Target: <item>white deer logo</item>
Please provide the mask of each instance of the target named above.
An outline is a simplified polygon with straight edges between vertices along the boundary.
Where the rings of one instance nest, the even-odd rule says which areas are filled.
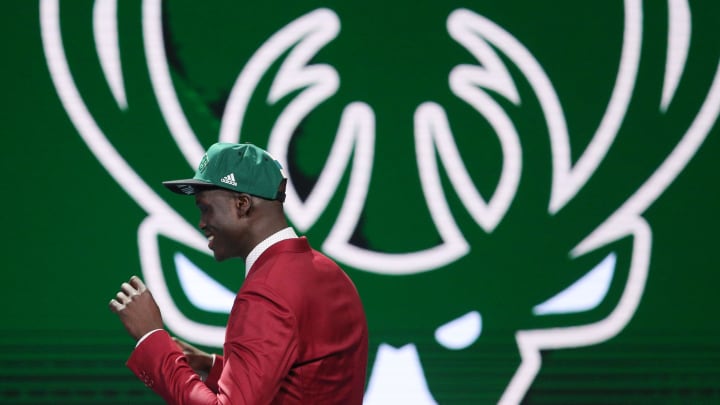
[[[341,263],[372,273],[402,276],[428,272],[453,263],[469,253],[472,248],[455,221],[441,183],[438,159],[463,206],[481,229],[491,235],[502,222],[518,191],[523,165],[522,148],[517,128],[490,91],[519,107],[522,100],[514,80],[504,61],[511,62],[533,91],[544,116],[552,157],[552,184],[546,212],[553,216],[561,211],[588,182],[612,146],[632,98],[642,49],[643,10],[641,0],[624,0],[624,38],[617,77],[609,104],[589,144],[573,164],[565,114],[551,80],[535,57],[515,37],[490,20],[468,9],[455,9],[447,19],[448,35],[476,59],[477,64],[456,66],[448,75],[450,91],[485,119],[498,138],[502,156],[502,171],[493,194],[481,196],[463,163],[443,105],[433,102],[421,103],[414,111],[415,154],[423,194],[441,242],[428,249],[399,253],[382,253],[350,244],[370,188],[375,151],[375,114],[370,104],[354,102],[344,107],[325,167],[309,195],[301,199],[290,172],[285,213],[300,232],[312,229],[335,193],[345,171],[350,170],[347,191],[335,222],[321,249]],[[522,361],[501,397],[501,403],[520,403],[541,367],[540,351],[592,345],[614,337],[629,321],[639,304],[648,272],[653,232],[642,215],[673,181],[702,144],[720,112],[720,69],[716,74],[700,108],[681,140],[654,173],[616,210],[568,253],[575,259],[625,237],[632,237],[632,251],[627,279],[616,307],[607,317],[593,323],[559,328],[518,330],[515,335]],[[186,317],[173,301],[164,278],[158,250],[158,236],[169,238],[201,252],[207,251],[205,238],[146,184],[111,143],[86,104],[68,64],[60,26],[59,0],[40,0],[40,14],[43,45],[53,82],[62,102],[78,132],[109,173],[148,214],[139,227],[138,238],[143,275],[163,311],[168,328],[181,337],[203,345],[222,346],[225,328],[200,323]],[[272,65],[279,66],[266,98],[268,105],[292,97],[273,125],[266,148],[286,167],[292,135],[309,113],[336,93],[341,84],[337,71],[330,65],[310,64],[311,59],[339,34],[341,21],[332,9],[313,10],[286,25],[265,41],[242,68],[230,92],[222,118],[218,141],[239,142],[249,102]],[[205,151],[188,123],[171,80],[163,39],[161,0],[143,0],[142,31],[150,79],[162,115],[189,168],[194,168]],[[433,403],[414,344],[410,342],[399,349],[381,343],[369,382],[366,403],[375,404],[397,398],[414,403]],[[116,0],[96,0],[94,8],[94,40],[102,71],[120,110],[133,109],[125,93],[118,41]],[[555,296],[533,307],[535,314],[580,312],[594,307],[606,296],[617,258],[610,254],[583,278]],[[669,0],[669,41],[660,111],[668,110],[681,80],[691,39],[690,10],[687,0]],[[186,294],[196,306],[210,311],[229,312],[233,294],[181,255],[175,260]],[[455,350],[470,346],[482,332],[482,315],[472,311],[437,328],[434,338],[445,347]]]

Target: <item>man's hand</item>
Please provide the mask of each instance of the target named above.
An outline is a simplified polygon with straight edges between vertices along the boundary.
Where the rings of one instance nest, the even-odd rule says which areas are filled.
[[[150,292],[143,283],[137,276],[132,276],[129,281],[122,284],[121,289],[117,294],[115,298],[110,301],[109,306],[111,310],[117,314],[128,332],[136,341],[147,333],[155,329],[162,329],[163,325],[162,318],[158,307]]]
[[[201,350],[183,341],[176,338],[173,338],[188,359],[189,364],[194,371],[202,377],[206,378],[212,368],[214,359],[212,355]]]

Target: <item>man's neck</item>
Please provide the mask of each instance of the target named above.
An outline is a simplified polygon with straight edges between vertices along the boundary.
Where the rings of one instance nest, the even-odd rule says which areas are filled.
[[[295,231],[290,227],[286,227],[269,235],[261,241],[251,250],[246,259],[245,273],[246,277],[252,267],[259,257],[271,246],[281,241],[298,237]]]

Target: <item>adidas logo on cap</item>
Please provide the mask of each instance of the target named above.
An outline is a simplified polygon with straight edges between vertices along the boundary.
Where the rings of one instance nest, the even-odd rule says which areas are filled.
[[[234,173],[231,173],[227,175],[220,179],[221,182],[237,187],[237,183],[235,179]]]

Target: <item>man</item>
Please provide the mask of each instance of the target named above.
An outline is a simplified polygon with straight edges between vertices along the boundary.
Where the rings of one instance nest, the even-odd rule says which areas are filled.
[[[278,163],[265,151],[251,144],[218,143],[209,148],[192,179],[164,182],[169,189],[180,194],[193,195],[201,214],[199,226],[207,237],[216,261],[239,257],[246,261],[246,278],[237,295],[228,320],[223,356],[214,357],[182,342],[175,342],[164,329],[160,312],[151,294],[138,277],[132,277],[110,303],[111,310],[117,314],[127,330],[138,342],[127,363],[131,370],[170,404],[361,404],[366,374],[368,339],[367,323],[359,296],[350,279],[333,261],[311,248],[305,237],[299,238],[286,222],[283,210],[286,180]]]

